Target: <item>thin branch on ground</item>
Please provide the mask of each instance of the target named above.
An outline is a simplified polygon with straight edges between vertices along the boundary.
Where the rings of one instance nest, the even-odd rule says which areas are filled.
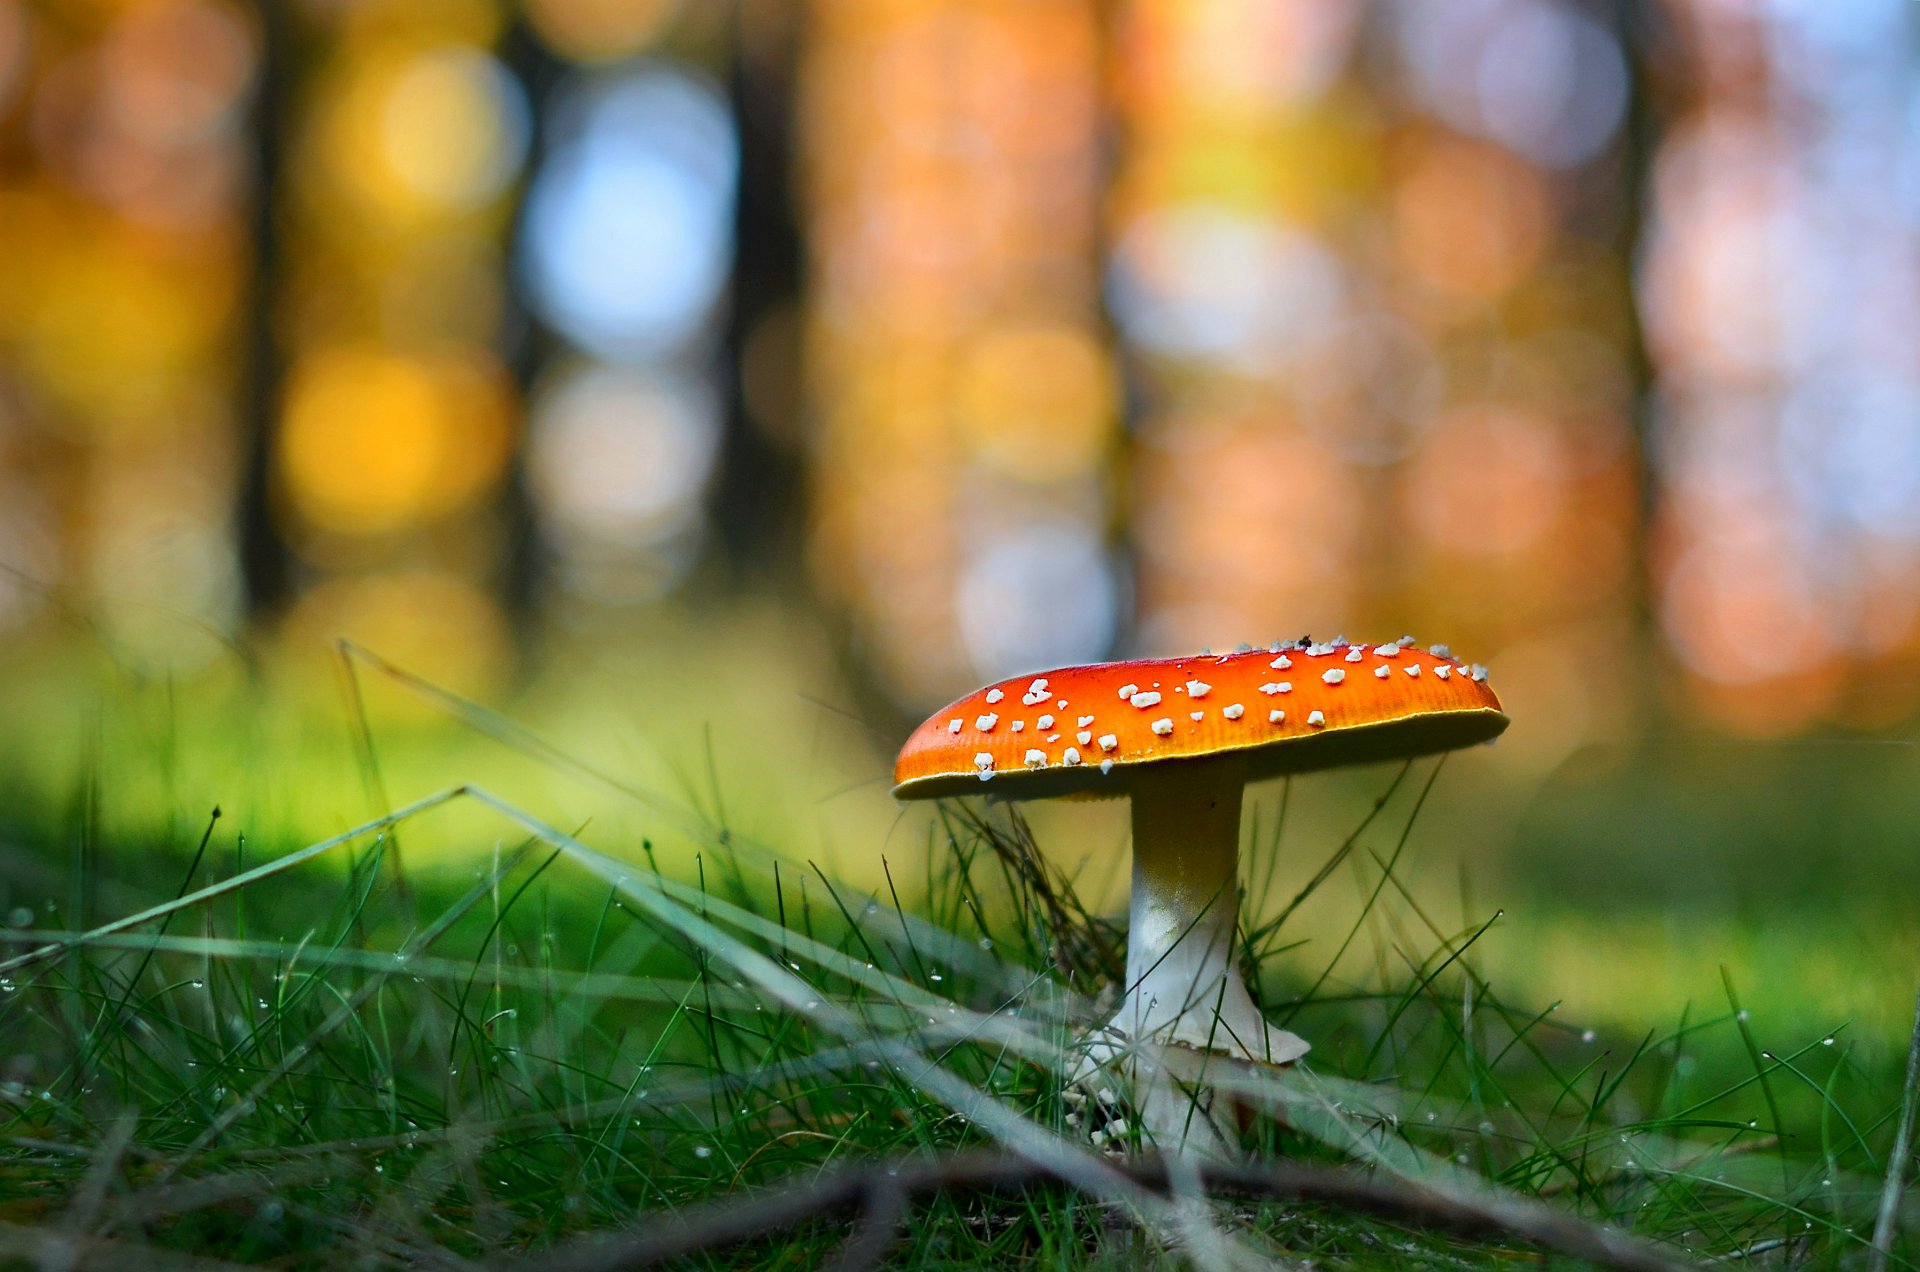
[[[1872,1240],[1873,1253],[1870,1265],[1871,1272],[1885,1272],[1895,1235],[1907,1164],[1912,1150],[1912,1136],[1917,1105],[1920,1101],[1920,998],[1917,997],[1914,1027],[1909,1053],[1899,1120]]]
[[[11,1265],[14,1259],[36,1268],[60,1268],[77,1269],[115,1267],[151,1269],[155,1272],[251,1272],[250,1266],[144,1244],[68,1232],[49,1227],[24,1226],[0,1220],[0,1263]]]
[[[877,1159],[734,1198],[718,1200],[675,1213],[640,1215],[623,1235],[590,1239],[494,1265],[501,1272],[537,1267],[548,1272],[622,1272],[746,1242],[856,1206],[864,1207],[864,1222],[840,1253],[842,1267],[871,1267],[882,1261],[903,1230],[907,1200],[916,1195],[1018,1189],[1063,1181],[1051,1166],[993,1148],[936,1156],[918,1155]],[[1510,1237],[1617,1272],[1669,1272],[1692,1265],[1659,1245],[1525,1198],[1486,1200],[1458,1198],[1406,1181],[1298,1161],[1247,1165],[1208,1163],[1194,1167],[1208,1195],[1320,1203],[1391,1220],[1443,1228],[1465,1235]],[[1145,1159],[1111,1165],[1119,1175],[1140,1186],[1164,1191],[1170,1174],[1163,1160]]]

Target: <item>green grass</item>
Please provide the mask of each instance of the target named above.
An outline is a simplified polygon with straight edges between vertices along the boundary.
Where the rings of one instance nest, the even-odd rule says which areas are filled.
[[[55,947],[0,981],[0,1263],[50,1264],[46,1240],[88,1233],[126,1267],[180,1258],[272,1267],[440,1265],[538,1251],[879,1157],[1005,1145],[1084,1185],[918,1196],[890,1258],[905,1266],[1124,1267],[1269,1255],[1339,1267],[1504,1267],[1528,1247],[1320,1205],[1220,1196],[1191,1212],[1104,1169],[1134,1145],[1095,1146],[1113,1111],[1062,1084],[1080,1034],[1110,1008],[1125,935],[1014,811],[960,804],[883,836],[888,868],[858,885],[726,813],[749,802],[724,780],[688,782],[688,796],[599,776],[499,721],[446,701],[535,771],[571,767],[600,792],[592,823],[559,823],[474,787],[425,796],[364,752],[370,784],[415,804],[292,853],[263,854],[227,816],[132,853],[102,830],[115,789],[94,766],[63,813],[15,821],[0,960]],[[1540,1203],[1670,1244],[1674,1254],[1803,1266],[1864,1265],[1901,1086],[1902,1054],[1834,1019],[1795,1016],[1788,1031],[1742,1008],[1769,991],[1715,965],[1716,994],[1668,1017],[1594,1026],[1490,983],[1486,961],[1507,933],[1498,911],[1436,896],[1403,855],[1434,766],[1371,775],[1383,805],[1344,836],[1302,832],[1281,797],[1247,833],[1249,890],[1284,904],[1249,908],[1248,971],[1272,1018],[1314,1041],[1310,1062],[1284,1082],[1243,1089],[1256,1157],[1352,1166],[1495,1209]],[[689,1261],[695,1266],[818,1266],[833,1260],[857,1225],[840,1209]],[[413,851],[427,841],[469,844],[465,857]],[[1892,1266],[1912,1266],[1920,1244],[1904,1236]]]

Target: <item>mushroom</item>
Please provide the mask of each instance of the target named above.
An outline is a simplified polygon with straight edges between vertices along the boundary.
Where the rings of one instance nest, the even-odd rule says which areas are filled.
[[[1220,1155],[1229,1143],[1228,1127],[1211,1116],[1203,1064],[1286,1065],[1308,1052],[1306,1041],[1265,1021],[1241,979],[1237,955],[1239,826],[1244,783],[1260,778],[1441,752],[1495,739],[1509,723],[1481,667],[1458,663],[1444,645],[1420,651],[1407,639],[1378,646],[1302,641],[1224,655],[1093,664],[999,682],[937,711],[908,738],[896,761],[894,795],[905,800],[985,793],[1012,800],[1084,795],[1129,796],[1134,853],[1125,994],[1117,1013],[1093,1040],[1083,1078],[1100,1069],[1131,1081],[1138,1120],[1160,1146]],[[1027,717],[1055,715],[1057,733],[1015,732]]]

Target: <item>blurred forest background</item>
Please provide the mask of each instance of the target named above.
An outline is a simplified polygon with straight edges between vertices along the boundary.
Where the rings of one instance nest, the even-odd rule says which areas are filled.
[[[269,686],[299,721],[339,717],[334,637],[490,703],[523,699],[552,736],[621,769],[645,747],[705,757],[715,801],[762,791],[878,832],[843,852],[869,859],[894,815],[879,778],[906,722],[986,678],[1062,663],[1339,632],[1448,642],[1489,665],[1517,724],[1500,749],[1457,761],[1432,815],[1466,839],[1463,892],[1511,867],[1584,911],[1539,920],[1527,961],[1568,982],[1582,956],[1628,1005],[1675,959],[1752,961],[1775,949],[1842,1011],[1898,1028],[1910,1003],[1920,797],[1911,738],[1920,669],[1920,8],[1903,0],[0,0],[0,729],[13,819],[105,801],[173,840],[265,753],[262,729],[233,705]],[[114,750],[133,693],[225,743],[199,771],[151,729]],[[319,832],[369,812],[346,761],[305,776]],[[458,780],[478,761],[448,749],[435,772]]]

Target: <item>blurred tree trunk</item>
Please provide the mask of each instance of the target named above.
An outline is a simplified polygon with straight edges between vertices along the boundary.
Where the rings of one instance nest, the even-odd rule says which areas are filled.
[[[272,471],[275,427],[285,366],[276,325],[283,251],[279,224],[288,85],[291,74],[291,24],[281,5],[270,3],[256,7],[260,45],[259,69],[249,121],[252,144],[251,284],[242,302],[239,388],[237,407],[242,432],[240,485],[235,527],[247,610],[254,617],[270,616],[288,601],[291,588],[291,562],[273,510]]]

